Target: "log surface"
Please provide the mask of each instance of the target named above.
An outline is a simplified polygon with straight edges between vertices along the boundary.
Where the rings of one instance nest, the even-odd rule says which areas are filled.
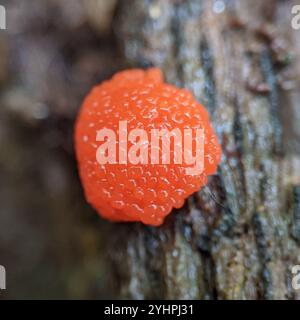
[[[300,262],[299,161],[299,115],[297,109],[299,102],[299,34],[290,27],[290,3],[278,1],[227,1],[191,0],[185,1],[159,0],[155,1],[132,0],[119,2],[115,29],[121,49],[128,64],[137,67],[158,66],[163,70],[166,80],[176,85],[190,89],[198,100],[208,108],[213,124],[223,148],[223,158],[217,174],[211,178],[207,186],[189,198],[182,209],[174,211],[159,229],[138,224],[118,225],[113,227],[114,239],[111,243],[111,257],[119,284],[118,288],[122,297],[140,299],[158,298],[173,299],[299,299],[300,295],[291,286],[291,267]]]
[[[300,31],[291,29],[291,7],[294,1],[254,0],[118,0],[115,18],[111,23],[113,1],[96,0],[48,1],[32,0],[31,7],[24,1],[2,1],[8,12],[8,29],[0,33],[0,262],[7,269],[7,291],[0,291],[0,299],[116,298],[249,299],[300,299],[300,293],[291,288],[291,266],[300,263],[300,45]],[[111,77],[116,71],[129,67],[148,67],[153,65],[161,68],[168,82],[190,89],[198,100],[207,107],[223,148],[223,158],[217,175],[213,176],[207,186],[189,198],[182,209],[174,211],[160,229],[137,224],[112,224],[100,218],[85,201],[78,174],[73,145],[73,125],[82,100],[93,85]]]

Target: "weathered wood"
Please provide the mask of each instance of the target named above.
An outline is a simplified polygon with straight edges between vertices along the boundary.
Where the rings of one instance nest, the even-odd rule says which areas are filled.
[[[122,297],[134,298],[229,299],[277,299],[300,298],[299,294],[291,288],[291,267],[300,262],[299,233],[299,195],[300,175],[299,140],[300,132],[296,110],[299,99],[299,71],[300,35],[290,28],[290,2],[262,1],[225,1],[193,0],[183,1],[161,0],[153,1],[137,0],[119,2],[118,13],[115,23],[116,33],[126,60],[132,66],[159,66],[163,71],[167,81],[189,89],[207,107],[223,148],[223,159],[217,175],[211,178],[209,185],[190,197],[183,208],[175,211],[161,228],[146,227],[140,224],[116,225],[112,226],[114,240],[110,242],[111,254]],[[292,82],[286,78],[295,69],[298,73]]]

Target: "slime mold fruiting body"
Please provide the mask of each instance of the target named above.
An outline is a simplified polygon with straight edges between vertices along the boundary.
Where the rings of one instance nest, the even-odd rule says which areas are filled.
[[[153,68],[145,71],[137,69],[123,71],[116,74],[111,79],[93,88],[84,101],[76,122],[75,135],[75,145],[81,179],[87,200],[98,212],[102,217],[114,221],[139,221],[145,224],[157,226],[161,224],[173,208],[179,208],[183,205],[186,198],[207,183],[207,176],[215,173],[221,156],[221,148],[209,120],[209,116],[205,108],[195,100],[189,91],[174,86],[163,82],[162,74],[159,69]],[[172,161],[167,164],[162,160],[164,154],[160,153],[160,163],[135,163],[119,161],[121,157],[118,147],[114,163],[100,164],[97,160],[97,153],[102,144],[97,140],[97,133],[104,128],[114,131],[116,136],[120,135],[120,121],[126,121],[127,125],[126,130],[143,129],[150,134],[151,129],[167,129],[171,131],[176,129],[183,133],[185,129],[203,129],[203,149],[204,153],[203,170],[199,174],[188,175],[186,169],[191,166],[184,163],[179,164]],[[145,153],[151,158],[150,150]],[[120,145],[121,141],[117,141],[115,145]],[[175,143],[171,143],[170,147],[174,147]],[[175,153],[171,151],[171,159]]]

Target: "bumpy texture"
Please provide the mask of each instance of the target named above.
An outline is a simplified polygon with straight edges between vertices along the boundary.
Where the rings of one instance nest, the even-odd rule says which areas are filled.
[[[85,100],[82,106],[76,123],[75,134],[75,143],[80,175],[87,200],[99,213],[102,217],[114,221],[140,221],[146,224],[157,226],[162,224],[165,217],[171,212],[172,208],[179,208],[183,205],[186,198],[207,183],[207,176],[215,172],[221,156],[221,149],[216,136],[210,124],[208,114],[205,108],[194,99],[189,91],[164,83],[159,69],[153,68],[145,71],[136,69],[123,71],[114,75],[112,79],[94,87]],[[182,131],[186,128],[195,129],[200,128],[204,129],[204,171],[197,175],[186,175],[186,164],[175,164],[173,160],[170,164],[143,164],[110,164],[100,165],[96,159],[97,148],[103,143],[96,141],[97,131],[105,127],[112,130],[118,134],[119,120],[128,120],[128,133],[131,129],[142,128],[150,135],[150,130],[164,128],[170,130],[178,128]],[[171,160],[173,154],[171,150]]]

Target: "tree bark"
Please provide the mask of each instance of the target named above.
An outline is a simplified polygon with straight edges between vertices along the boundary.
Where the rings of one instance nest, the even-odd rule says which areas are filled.
[[[299,299],[300,294],[291,287],[291,267],[300,262],[300,140],[299,115],[297,104],[299,100],[300,50],[300,33],[292,29],[290,23],[292,1],[229,1],[191,0],[185,1],[163,0],[128,0],[119,2],[115,24],[117,36],[127,63],[131,66],[149,67],[153,65],[162,69],[167,81],[190,90],[209,110],[213,124],[223,148],[223,157],[217,174],[211,177],[208,185],[188,199],[182,209],[174,211],[161,227],[157,228],[136,224],[117,224],[112,226],[113,235],[109,245],[114,269],[114,275],[118,280],[118,287],[121,297],[140,299],[158,298],[173,299]]]

